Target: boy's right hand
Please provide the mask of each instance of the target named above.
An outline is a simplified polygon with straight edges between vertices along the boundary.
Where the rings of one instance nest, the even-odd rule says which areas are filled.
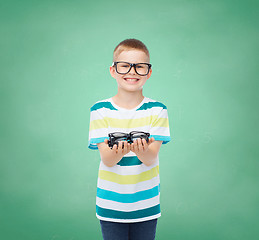
[[[122,157],[125,155],[130,152],[131,148],[130,142],[129,144],[127,141],[120,141],[118,145],[118,147],[115,143],[112,148],[112,149],[108,146],[108,139],[105,139],[104,142],[107,146],[112,152],[115,156],[123,158]]]
[[[130,152],[130,145],[129,143],[125,141],[121,142],[119,142],[119,146],[115,145],[114,145],[112,149],[109,147],[108,143],[108,139],[105,139],[105,141],[97,144],[101,157],[102,162],[107,166],[109,167],[113,167],[115,165],[122,159],[124,155]],[[122,146],[124,142],[126,143],[122,149]]]

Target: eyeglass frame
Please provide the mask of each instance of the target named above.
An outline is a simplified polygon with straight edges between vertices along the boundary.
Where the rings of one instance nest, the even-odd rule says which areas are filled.
[[[132,137],[133,133],[142,133],[146,135],[147,139],[144,138],[147,142],[148,143],[150,135],[151,134],[146,132],[140,131],[131,131],[131,132],[127,134],[127,133],[120,132],[116,132],[110,133],[108,135],[109,139],[108,141],[108,145],[110,148],[114,148],[112,147],[116,144],[114,138],[112,141],[112,137],[115,138],[117,137],[112,136],[113,134],[118,133],[124,134],[126,139],[125,141],[126,141],[131,144],[132,143],[133,143]]]
[[[124,75],[128,73],[129,73],[133,66],[135,71],[138,75],[143,76],[144,76],[148,75],[152,66],[152,64],[148,63],[132,63],[121,61],[117,61],[112,63],[112,67],[115,66],[115,69],[118,74],[120,74]],[[123,73],[119,73],[117,69],[117,63],[126,63],[130,65],[130,67],[128,71],[129,72]],[[136,65],[138,65],[139,64],[144,64],[148,65],[148,70],[147,74],[139,74],[136,69]]]

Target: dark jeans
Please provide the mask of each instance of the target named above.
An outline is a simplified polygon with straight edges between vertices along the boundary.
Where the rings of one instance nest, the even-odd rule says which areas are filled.
[[[100,222],[103,238],[105,240],[154,240],[155,238],[157,222],[157,218],[152,220],[144,221],[143,222],[131,223],[120,223],[100,220]]]

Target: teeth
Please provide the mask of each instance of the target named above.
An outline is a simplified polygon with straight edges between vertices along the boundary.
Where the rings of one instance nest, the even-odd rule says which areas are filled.
[[[127,81],[132,81],[130,82],[137,81],[137,79],[132,79],[126,78]]]

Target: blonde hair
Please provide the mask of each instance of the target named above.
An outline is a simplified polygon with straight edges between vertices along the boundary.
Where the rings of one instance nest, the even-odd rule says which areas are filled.
[[[135,39],[126,39],[118,44],[115,48],[113,52],[113,62],[115,62],[118,56],[122,51],[126,51],[129,50],[134,49],[143,51],[147,55],[148,59],[148,62],[150,62],[150,55],[148,50],[145,44],[139,40]]]

